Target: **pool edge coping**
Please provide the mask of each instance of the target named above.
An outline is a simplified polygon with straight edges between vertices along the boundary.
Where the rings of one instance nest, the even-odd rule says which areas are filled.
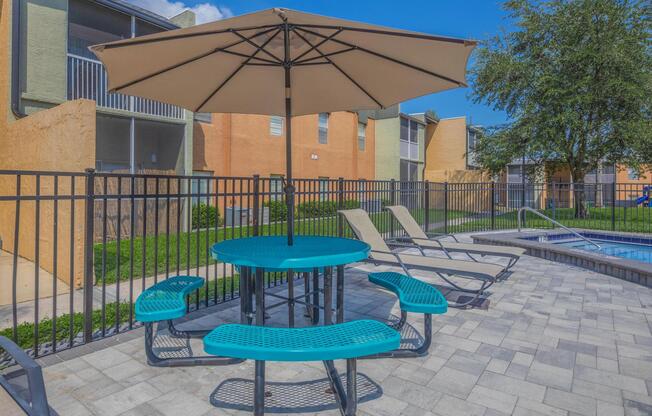
[[[652,265],[641,261],[619,258],[610,256],[606,257],[589,252],[571,249],[560,245],[546,242],[532,241],[521,239],[526,236],[533,237],[547,235],[563,234],[568,232],[561,230],[529,230],[521,232],[497,232],[471,235],[474,243],[504,246],[513,246],[527,249],[526,254],[537,257],[579,267],[618,278],[624,280],[640,284],[647,287],[652,287]],[[573,228],[574,232],[639,237],[649,238],[649,234],[619,232]]]

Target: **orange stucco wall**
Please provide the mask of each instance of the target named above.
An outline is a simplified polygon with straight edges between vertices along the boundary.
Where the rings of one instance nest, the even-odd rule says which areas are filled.
[[[12,122],[5,116],[0,123],[0,149],[12,149],[7,152],[0,152],[0,169],[25,170],[64,171],[80,172],[95,163],[95,102],[86,100],[68,102]],[[71,225],[70,201],[59,201],[59,214],[57,220],[57,277],[67,283],[72,280],[74,285],[80,286],[82,281],[83,261],[84,201],[75,201],[73,236],[74,272],[70,273]],[[48,272],[54,272],[54,205],[51,200],[41,202],[39,208],[39,260],[41,268]],[[34,201],[23,201],[20,206],[19,239],[18,250],[19,256],[34,261],[36,229],[36,206]],[[0,236],[5,251],[14,252],[15,208],[15,202],[0,202]],[[1,175],[0,180],[0,195],[16,195],[16,175]],[[20,194],[25,195],[34,195],[36,190],[35,176],[25,175],[21,179]],[[54,195],[54,181],[52,177],[43,176],[39,187],[40,195]],[[71,178],[61,177],[58,184],[59,195],[70,195]],[[75,190],[77,194],[85,192],[82,178],[75,181]]]
[[[628,173],[627,167],[623,166],[618,166],[616,173],[616,178],[618,183],[633,183],[637,184],[648,185],[652,184],[652,169],[648,170],[636,179],[630,179]]]
[[[466,170],[466,117],[455,118],[443,119],[436,123],[429,124],[426,129],[425,171],[424,176],[428,176],[428,171],[457,171]]]
[[[277,136],[270,135],[269,116],[236,114],[213,114],[211,123],[195,122],[193,141],[194,139],[193,171],[209,171],[216,175],[237,176],[250,176],[254,174],[265,176],[285,173],[285,135]],[[366,146],[364,151],[359,151],[358,146],[357,129],[358,119],[356,113],[344,112],[330,113],[328,129],[328,144],[320,144],[318,138],[318,115],[296,117],[292,120],[293,150],[293,173],[296,178],[341,177],[352,179],[373,179],[375,174],[375,143],[374,120],[369,119],[366,129]]]

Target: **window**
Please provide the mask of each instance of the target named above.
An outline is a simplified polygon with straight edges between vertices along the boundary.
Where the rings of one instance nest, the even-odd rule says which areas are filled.
[[[88,50],[89,46],[100,43],[128,38],[132,36],[131,23],[131,17],[125,14],[100,6],[95,3],[81,0],[71,0],[68,4],[68,52],[80,56],[95,60],[97,59],[93,53]]]
[[[418,161],[419,159],[419,138],[422,134],[423,126],[414,120],[410,120],[404,117],[400,117],[400,157],[403,159]]]
[[[631,168],[628,168],[628,179],[631,180],[638,180],[639,178],[639,176],[635,170]]]
[[[184,137],[185,133],[183,125],[146,120],[135,119],[134,167],[136,172],[149,173],[162,173],[173,174],[182,169],[180,165]]]
[[[358,147],[360,151],[364,151],[366,147],[366,125],[362,123],[358,123]]]
[[[329,178],[327,177],[319,177],[319,195],[320,201],[324,201],[328,199],[329,187]]]
[[[197,121],[205,123],[211,123],[212,121],[212,115],[211,113],[197,112],[195,113],[194,114],[194,120]]]
[[[283,184],[282,175],[272,174],[270,177],[270,200],[274,201],[278,201],[283,199]]]
[[[416,162],[405,160],[400,160],[400,181],[418,181],[418,163]]]
[[[329,113],[319,113],[318,129],[319,141],[320,144],[328,144],[328,129]]]
[[[277,116],[271,116],[269,121],[270,135],[273,136],[281,136],[283,131],[283,117]]]

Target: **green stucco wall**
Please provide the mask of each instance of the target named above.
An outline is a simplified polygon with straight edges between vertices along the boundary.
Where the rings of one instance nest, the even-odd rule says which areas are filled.
[[[67,20],[68,0],[21,0],[21,60],[20,64],[22,73],[21,98],[21,104],[23,111],[29,114],[44,108],[48,108],[55,104],[59,104],[66,100],[66,93],[67,79],[66,75],[67,55]]]
[[[376,179],[383,180],[400,179],[400,145],[399,141],[400,127],[400,121],[398,117],[376,120],[375,127],[375,169]]]

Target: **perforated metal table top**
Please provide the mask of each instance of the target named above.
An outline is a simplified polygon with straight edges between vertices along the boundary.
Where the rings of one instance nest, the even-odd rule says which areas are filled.
[[[313,236],[294,236],[294,245],[288,246],[286,236],[259,236],[224,241],[214,244],[211,249],[211,253],[216,260],[239,266],[278,270],[285,269],[305,269],[348,264],[366,259],[370,250],[369,245],[361,241],[345,238]]]

